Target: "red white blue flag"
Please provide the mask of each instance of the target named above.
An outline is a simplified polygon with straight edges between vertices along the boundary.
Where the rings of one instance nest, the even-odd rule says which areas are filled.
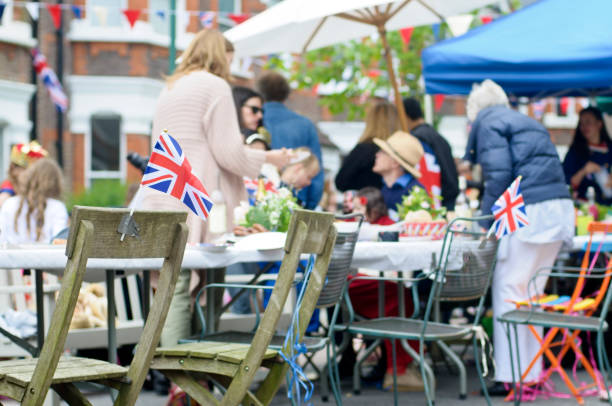
[[[200,12],[199,18],[201,23],[204,28],[212,28],[214,24],[215,12],[209,11],[205,11],[207,12]]]
[[[37,48],[34,48],[30,51],[33,58],[33,65],[37,74],[40,78],[47,89],[50,95],[52,101],[55,105],[57,109],[63,113],[67,110],[68,104],[68,100],[66,95],[63,90],[62,86],[53,70],[47,65],[47,61],[45,57]]]
[[[170,195],[181,201],[200,218],[206,220],[213,205],[212,201],[202,183],[192,171],[192,168],[177,141],[164,130],[154,146],[141,182],[142,185]]]
[[[524,202],[520,187],[521,176],[518,176],[512,183],[508,189],[501,195],[491,208],[491,210],[495,218],[492,229],[498,239],[519,229],[529,224]]]

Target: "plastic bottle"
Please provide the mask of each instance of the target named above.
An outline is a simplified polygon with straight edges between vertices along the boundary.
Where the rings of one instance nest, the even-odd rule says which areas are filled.
[[[588,214],[592,216],[594,221],[598,221],[598,211],[597,207],[595,203],[595,192],[594,188],[591,186],[587,188],[586,196],[588,201]]]
[[[208,220],[208,231],[213,234],[220,235],[227,231],[227,225],[226,207],[223,196],[220,190],[216,190],[211,194],[211,198],[213,202],[213,206],[210,213]]]
[[[461,217],[468,218],[472,215],[470,206],[469,205],[469,201],[466,194],[467,185],[467,181],[465,177],[461,176],[459,178],[459,188],[460,192],[456,200],[455,209],[455,213],[457,217]]]

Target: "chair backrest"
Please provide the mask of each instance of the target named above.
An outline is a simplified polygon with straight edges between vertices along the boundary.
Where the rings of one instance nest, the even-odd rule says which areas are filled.
[[[334,217],[337,220],[345,221],[342,225],[341,231],[337,231],[336,241],[333,250],[327,273],[326,282],[319,296],[316,308],[324,308],[333,306],[339,301],[342,296],[343,288],[346,282],[351,269],[351,264],[360,229],[364,218],[363,214],[350,214],[348,215],[338,215]],[[345,220],[356,220],[351,222]]]
[[[459,301],[480,300],[478,319],[485,296],[489,287],[495,266],[498,244],[497,240],[486,239],[485,232],[475,231],[478,221],[492,218],[492,216],[465,219],[456,219],[450,222],[447,228],[439,258],[438,266],[434,274],[433,284],[425,314],[426,319],[430,314],[433,301]]]
[[[284,305],[287,300],[299,263],[301,254],[314,254],[316,257],[299,310],[299,326],[294,327],[294,336],[300,341],[309,322],[325,280],[336,236],[336,230],[333,225],[334,217],[331,213],[323,213],[304,210],[295,210],[292,216],[284,249],[284,255],[277,279],[267,306],[261,321],[256,331],[245,359],[228,390],[224,399],[227,404],[237,404],[241,402],[247,389],[240,385],[242,381],[251,383],[273,336]],[[280,372],[279,376],[283,376],[285,372]]]
[[[598,251],[600,243],[593,241],[595,236],[598,234],[604,238],[609,238],[612,233],[612,223],[608,222],[591,222],[588,226],[589,237],[581,265],[580,272],[569,302],[563,312],[568,314],[573,313],[575,304],[581,301],[586,282],[586,279],[591,279],[596,278],[601,279],[601,284],[593,298],[593,301],[585,311],[588,316],[592,315],[598,308],[602,301],[604,301],[602,310],[599,315],[605,318],[610,302],[610,289],[608,289],[612,275],[612,263],[608,259],[605,272],[600,275],[591,275],[591,262],[594,260],[593,255],[593,251]],[[601,244],[605,243],[602,239]]]
[[[55,308],[52,316],[48,333],[23,402],[29,404],[40,404],[47,393],[66,341],[69,326],[83,279],[88,258],[164,258],[158,289],[128,374],[128,383],[122,385],[118,396],[123,400],[134,399],[140,392],[147,370],[158,342],[165,320],[180,269],[187,237],[186,212],[134,212],[133,219],[138,227],[138,235],[126,235],[123,241],[120,241],[119,225],[129,214],[129,209],[112,209],[74,206],[72,214],[71,228],[66,250],[67,262]]]

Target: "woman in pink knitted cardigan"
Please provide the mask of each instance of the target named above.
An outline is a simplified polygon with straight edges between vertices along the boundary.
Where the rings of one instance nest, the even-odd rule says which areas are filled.
[[[209,192],[221,191],[226,205],[226,230],[233,230],[233,209],[243,200],[247,199],[243,181],[244,176],[256,178],[264,161],[271,163],[281,168],[289,162],[291,155],[288,150],[263,151],[251,149],[245,146],[237,123],[235,108],[229,83],[229,69],[233,48],[218,30],[206,29],[199,32],[181,56],[181,61],[173,74],[167,78],[165,87],[160,94],[153,120],[153,134],[151,141],[153,146],[161,131],[165,129],[178,140],[195,173]],[[191,334],[191,319],[185,315],[190,314],[192,297],[204,283],[202,270],[190,272],[186,271],[181,272],[162,338],[163,345],[170,345]],[[149,209],[186,210],[180,201],[145,187],[143,205]],[[190,211],[187,222],[189,229],[189,243],[206,242],[210,237],[207,233],[208,225]]]

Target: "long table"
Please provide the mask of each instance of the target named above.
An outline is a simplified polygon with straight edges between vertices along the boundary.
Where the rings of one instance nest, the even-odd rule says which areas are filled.
[[[428,268],[441,248],[441,241],[429,241],[416,240],[405,242],[357,242],[352,263],[352,267],[382,270],[396,270],[409,271]],[[43,299],[42,272],[49,272],[61,275],[66,265],[65,245],[33,244],[0,247],[0,269],[13,269],[18,268],[35,270],[35,280],[38,326],[38,348],[42,348],[44,338]],[[268,262],[281,261],[283,254],[282,248],[262,250],[248,247],[243,244],[220,250],[208,247],[190,246],[186,248],[182,264],[183,268],[206,269],[208,280],[212,280],[212,273],[238,262]],[[89,282],[107,281],[107,298],[113,298],[115,270],[121,270],[126,274],[142,271],[159,269],[162,263],[161,259],[93,259],[88,260],[85,280]],[[114,358],[115,339],[113,301],[109,300],[108,313],[108,324],[109,356]],[[207,309],[213,309],[212,295],[207,295]],[[145,289],[148,289],[148,273],[145,273]],[[149,304],[144,302],[145,315]],[[148,301],[148,295],[142,295]]]
[[[405,242],[357,242],[352,267],[367,268],[379,270],[402,270],[406,271],[427,268],[431,265],[432,255],[436,255],[441,247],[441,241],[425,241],[420,240]],[[283,249],[261,250],[245,247],[230,247],[222,251],[213,251],[208,247],[187,246],[182,264],[183,268],[206,269],[216,269],[240,262],[264,262],[281,261]],[[65,246],[41,244],[39,245],[22,245],[0,248],[0,269],[37,269],[47,272],[61,274],[66,265]],[[104,281],[106,269],[120,269],[130,272],[159,269],[162,263],[161,259],[94,259],[88,261],[85,280],[89,282]]]

